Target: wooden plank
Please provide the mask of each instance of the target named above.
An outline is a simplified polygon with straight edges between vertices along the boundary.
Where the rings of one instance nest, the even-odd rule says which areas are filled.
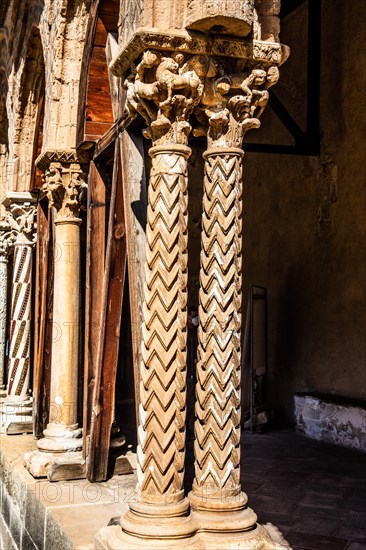
[[[89,10],[89,14],[81,66],[80,74],[78,108],[78,113],[76,135],[77,146],[84,141],[85,112],[88,84],[88,79],[90,60],[98,18],[97,17],[98,8],[99,4],[99,0],[92,0]]]
[[[105,248],[106,202],[106,190],[104,181],[94,162],[91,162],[89,171],[88,184],[86,243],[87,248],[86,255],[86,285],[85,308],[85,342],[84,365],[84,401],[83,424],[83,451],[84,457],[88,457],[91,420],[91,406],[97,369],[96,365],[99,333],[99,324],[101,313],[101,299],[103,287]]]
[[[122,87],[122,79],[115,76],[109,71],[108,72],[109,81],[110,87],[110,92],[112,107],[113,115],[115,120],[121,116],[124,103],[125,92]],[[107,43],[105,50],[105,55],[108,66],[112,60],[117,56],[119,49],[117,37],[111,33],[108,33]]]
[[[146,252],[145,253],[146,241],[145,233],[146,227],[147,203],[147,189],[145,175],[143,141],[142,136],[130,134],[125,130],[120,137],[121,149],[122,180],[124,188],[126,235],[130,297],[131,322],[135,392],[136,418],[138,423],[139,388],[140,378],[139,372],[141,361],[141,333],[143,322],[143,314],[142,310],[143,300],[143,289],[145,278],[144,268]]]
[[[126,248],[123,195],[121,177],[119,139],[115,143],[115,148],[108,229],[101,307],[99,338],[95,381],[93,394],[89,457],[87,465],[87,478],[91,481],[104,481],[107,477],[111,427],[114,420],[114,410],[115,388],[118,355],[123,293],[126,265]]]
[[[33,386],[34,408],[34,433],[36,437],[42,437],[43,431],[47,425],[48,419],[50,392],[51,364],[52,330],[53,312],[53,253],[54,247],[53,214],[48,208],[48,202],[38,202],[36,265],[35,290],[35,325]]]

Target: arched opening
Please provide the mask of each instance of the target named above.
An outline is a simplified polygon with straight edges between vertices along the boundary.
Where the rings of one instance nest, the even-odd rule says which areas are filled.
[[[13,191],[27,191],[39,186],[40,180],[36,170],[34,161],[41,149],[42,143],[43,109],[44,101],[45,79],[44,58],[39,28],[34,28],[29,39],[20,86],[19,97],[15,115],[13,169],[14,173],[13,186]]]

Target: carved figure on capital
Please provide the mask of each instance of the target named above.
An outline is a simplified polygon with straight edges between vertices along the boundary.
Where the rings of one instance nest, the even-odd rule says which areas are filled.
[[[132,119],[138,114],[143,117],[148,127],[144,132],[145,137],[151,139],[155,145],[174,142],[186,144],[191,128],[188,119],[194,108],[200,101],[203,93],[205,76],[208,70],[209,61],[207,56],[192,56],[187,58],[183,53],[174,52],[169,56],[163,56],[158,52],[148,50],[143,53],[140,62],[125,81],[125,86],[127,90],[126,111]]]
[[[0,220],[0,257],[1,261],[7,261],[7,260],[13,249],[13,246],[16,239],[16,236],[7,220],[4,218]]]
[[[249,129],[261,127],[259,119],[268,103],[269,95],[268,89],[278,81],[279,73],[277,66],[273,66],[269,68],[256,67],[248,73],[236,73],[220,76],[210,82],[206,83],[202,101],[206,121],[204,130],[208,137],[208,145],[227,147],[228,146],[241,147],[244,135]],[[202,121],[202,109],[198,118]]]
[[[44,183],[42,187],[43,193],[47,196],[50,207],[55,207],[58,213],[59,218],[78,217],[80,210],[85,202],[87,186],[86,180],[86,176],[80,164],[76,163],[64,164],[60,162],[51,162],[44,172],[43,177]]]
[[[36,205],[29,202],[18,203],[20,202],[14,202],[9,205],[6,220],[12,230],[14,237],[14,244],[22,244],[33,245],[36,240],[36,221],[35,223]]]

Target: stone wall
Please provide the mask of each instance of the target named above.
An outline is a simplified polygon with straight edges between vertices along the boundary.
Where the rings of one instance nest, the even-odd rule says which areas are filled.
[[[66,149],[75,147],[77,112],[81,65],[90,1],[75,0],[74,1],[37,1],[29,3],[25,10],[23,2],[6,2],[2,8],[0,24],[0,153],[0,202],[7,190],[25,191],[30,189],[32,160],[37,152],[37,138],[43,98],[44,103],[43,128],[43,149]],[[8,160],[7,169],[2,168],[5,155]],[[8,139],[4,137],[8,132]]]
[[[316,391],[361,399],[366,397],[366,363],[365,359],[366,305],[365,285],[366,275],[365,235],[366,231],[365,160],[366,136],[364,128],[366,73],[366,51],[364,47],[365,12],[362,0],[346,3],[341,0],[323,0],[322,5],[322,25],[320,110],[321,157],[310,157],[257,153],[247,153],[246,158],[244,213],[245,225],[244,278],[247,284],[262,284],[269,289],[270,373],[270,397],[278,413],[288,420],[293,420],[293,393]],[[281,41],[292,46],[291,56],[281,70],[281,80],[274,91],[299,122],[303,125],[306,90],[305,74],[306,46],[306,11],[304,6],[281,24]],[[255,137],[266,143],[292,143],[285,130],[268,108],[263,117],[261,130]]]

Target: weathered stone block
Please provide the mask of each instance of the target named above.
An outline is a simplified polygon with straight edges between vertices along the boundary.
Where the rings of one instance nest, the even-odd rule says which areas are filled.
[[[202,2],[202,0],[192,0],[188,2],[185,25],[189,29],[194,29],[203,32],[211,32],[221,34],[231,34],[235,36],[245,36],[249,34],[252,29],[254,18],[254,4],[253,0],[240,1],[238,0],[213,0],[209,2]]]
[[[343,446],[348,447],[366,452],[366,407],[361,404],[352,404],[352,402],[330,396],[299,395],[294,395],[297,429],[314,439]]]

